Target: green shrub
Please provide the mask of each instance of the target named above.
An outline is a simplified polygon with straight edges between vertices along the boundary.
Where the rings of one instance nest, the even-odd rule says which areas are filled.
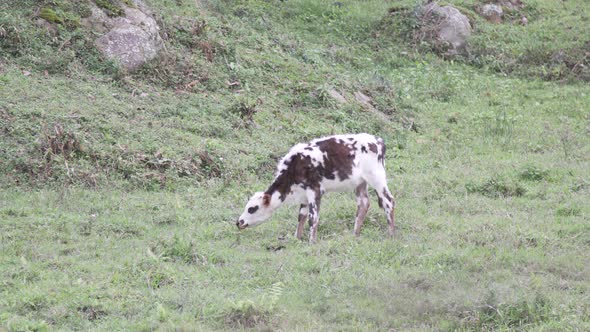
[[[162,253],[164,258],[170,259],[176,261],[181,261],[185,263],[194,263],[198,260],[195,251],[194,244],[190,241],[185,240],[175,236],[172,240],[163,244],[163,249]]]
[[[246,98],[241,98],[236,102],[229,108],[229,112],[238,116],[244,123],[246,127],[247,127],[254,122],[253,118],[254,114],[258,111],[257,108],[257,101],[253,101]]]
[[[512,181],[502,176],[494,176],[483,183],[478,184],[476,183],[470,183],[466,184],[466,188],[469,193],[478,193],[484,196],[492,198],[519,196],[523,196],[526,192],[526,188],[522,187],[518,182]]]
[[[491,297],[481,308],[478,312],[478,317],[475,324],[478,329],[487,330],[502,327],[510,329],[517,329],[522,328],[531,324],[547,321],[551,319],[551,303],[545,296],[538,294],[532,299],[524,299],[511,303],[496,303],[496,301],[490,302]]]
[[[559,207],[556,211],[556,215],[562,217],[580,216],[582,212],[582,210],[578,207],[574,206],[572,207]]]
[[[531,165],[528,165],[524,167],[524,168],[519,174],[519,178],[523,180],[530,181],[537,181],[548,180],[550,177],[549,171],[547,170],[540,169],[539,167]]]
[[[269,320],[269,312],[260,309],[251,301],[239,301],[232,306],[225,315],[225,324],[230,327],[235,329],[238,328],[253,328],[262,325],[262,326],[266,325]]]
[[[475,121],[478,127],[482,128],[483,133],[482,137],[487,140],[493,141],[497,141],[503,144],[507,144],[511,142],[515,135],[515,124],[521,119],[521,115],[513,115],[506,111],[487,111],[475,115]],[[497,106],[494,101],[490,101],[490,106]]]
[[[149,271],[147,275],[147,278],[149,282],[150,287],[156,289],[173,283],[174,281],[175,280],[166,273],[162,271],[156,270],[153,271]]]

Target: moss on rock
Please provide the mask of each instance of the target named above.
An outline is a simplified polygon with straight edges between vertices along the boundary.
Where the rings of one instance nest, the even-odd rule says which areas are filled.
[[[57,14],[53,9],[49,8],[42,8],[40,12],[39,16],[49,22],[54,23],[62,24],[65,20]]]
[[[108,16],[115,17],[124,15],[124,11],[123,9],[117,1],[113,0],[95,0],[96,5],[102,9],[106,12]]]

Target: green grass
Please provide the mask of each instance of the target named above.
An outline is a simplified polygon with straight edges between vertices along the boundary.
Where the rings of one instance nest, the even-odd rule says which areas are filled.
[[[513,24],[491,25],[477,18],[474,50],[505,48],[511,58],[473,58],[446,62],[413,41],[409,33],[413,19],[401,16],[416,5],[416,1],[341,1],[342,6],[316,1],[209,1],[196,8],[193,1],[149,1],[167,35],[167,54],[139,72],[128,76],[96,55],[87,32],[74,26],[58,26],[59,35],[51,37],[33,24],[37,9],[48,8],[73,20],[82,16],[70,0],[46,2],[21,1],[0,5],[0,257],[0,331],[41,330],[501,330],[582,331],[590,329],[590,257],[590,134],[590,89],[582,76],[568,71],[565,76],[540,75],[541,62],[512,61],[513,56],[537,49],[542,56],[560,49],[582,49],[587,41],[564,32],[563,24],[582,22],[589,13],[579,0],[557,5],[550,1],[529,1],[523,11],[531,21],[526,28]],[[328,194],[323,200],[318,244],[294,240],[297,208],[283,208],[266,224],[239,233],[234,224],[250,193],[268,187],[278,159],[294,144],[326,134],[367,131],[385,138],[388,149],[386,167],[397,204],[398,238],[387,239],[385,218],[374,197],[360,239],[351,235],[356,205],[352,194]],[[367,111],[353,101],[342,106],[328,96],[329,89],[340,90],[349,101],[357,90],[371,97],[378,113]],[[451,1],[469,13],[473,7],[466,1]],[[588,36],[586,24],[574,25],[580,36]],[[554,43],[538,37],[540,33],[558,36]]]

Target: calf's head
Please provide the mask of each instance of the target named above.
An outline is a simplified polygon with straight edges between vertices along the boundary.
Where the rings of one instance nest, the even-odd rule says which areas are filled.
[[[246,205],[245,210],[239,218],[236,224],[239,229],[243,229],[249,226],[254,226],[263,222],[271,217],[273,211],[270,207],[270,202],[271,198],[269,194],[266,194],[262,192],[256,192],[250,199]]]

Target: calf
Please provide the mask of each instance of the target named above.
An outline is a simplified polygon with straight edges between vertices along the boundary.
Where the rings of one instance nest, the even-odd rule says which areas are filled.
[[[299,221],[295,236],[301,239],[305,222],[309,217],[310,233],[310,242],[316,242],[321,197],[325,192],[354,191],[357,199],[357,210],[354,228],[355,235],[359,236],[369,205],[367,184],[376,190],[380,207],[384,208],[389,228],[389,235],[393,236],[395,232],[394,199],[387,186],[384,164],[385,146],[382,139],[368,134],[358,134],[354,135],[338,135],[316,139],[306,144],[296,144],[279,162],[275,179],[265,192],[257,192],[251,197],[237,223],[238,228],[242,229],[259,224],[271,217],[272,213],[285,202],[300,203]]]

